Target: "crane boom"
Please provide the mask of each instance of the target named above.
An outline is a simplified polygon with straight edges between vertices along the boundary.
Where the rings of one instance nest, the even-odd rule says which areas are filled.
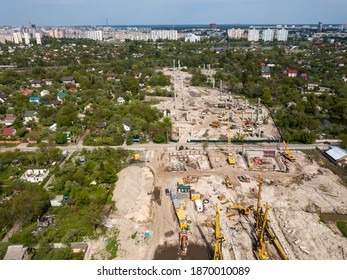
[[[294,162],[296,160],[291,151],[290,151],[288,146],[285,141],[283,141],[283,145],[284,145],[286,151],[285,152],[286,157],[291,161]]]
[[[220,231],[219,216],[219,210],[217,204],[215,207],[216,214],[215,227],[215,240],[216,244],[215,245],[214,256],[214,260],[221,260],[223,259],[222,250],[222,243],[224,240],[224,238]]]

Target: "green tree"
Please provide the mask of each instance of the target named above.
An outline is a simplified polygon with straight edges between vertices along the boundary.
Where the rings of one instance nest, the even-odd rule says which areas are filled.
[[[55,136],[55,140],[56,144],[63,144],[67,143],[67,136],[66,134],[61,132],[57,132]]]

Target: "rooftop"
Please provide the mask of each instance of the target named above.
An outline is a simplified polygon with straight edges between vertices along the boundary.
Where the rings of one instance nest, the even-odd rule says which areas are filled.
[[[326,151],[326,155],[327,154],[336,161],[344,157],[347,157],[347,152],[346,150],[336,146],[331,146],[329,150]]]

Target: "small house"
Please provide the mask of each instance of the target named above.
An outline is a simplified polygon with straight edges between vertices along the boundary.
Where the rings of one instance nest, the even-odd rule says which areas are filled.
[[[118,104],[122,104],[121,105],[125,103],[125,99],[122,97],[118,97],[117,100]]]
[[[40,103],[40,97],[36,96],[33,96],[29,97],[29,102],[32,103],[36,105]]]
[[[37,123],[39,122],[39,118],[36,116],[38,115],[36,111],[31,110],[27,110],[24,115],[24,124],[26,124],[31,121],[35,121]]]
[[[51,206],[53,207],[57,207],[62,206],[62,203],[64,199],[64,195],[58,195],[54,197],[50,202]]]
[[[110,74],[109,72],[106,76],[106,80],[115,80],[116,76],[115,74],[110,72]]]
[[[57,96],[57,100],[61,102],[63,102],[65,98],[67,95],[67,93],[63,92],[58,92]]]
[[[3,136],[7,138],[11,138],[9,137],[15,136],[16,133],[16,129],[12,127],[8,127],[4,128],[4,129],[2,133],[2,137]]]
[[[292,69],[289,69],[287,72],[287,76],[290,77],[297,77],[297,71]]]
[[[34,88],[38,88],[42,86],[43,85],[43,81],[41,80],[34,80],[31,82],[31,86]]]
[[[123,127],[126,132],[129,132],[131,129],[131,123],[128,121],[126,119],[123,123]]]
[[[341,148],[337,146],[331,146],[329,150],[325,151],[326,155],[334,162],[340,165],[342,165],[346,164],[347,160],[347,150]]]
[[[307,87],[308,90],[314,90],[314,89],[319,87],[319,85],[317,84],[308,84]]]
[[[74,77],[70,76],[65,76],[67,77],[63,77],[61,80],[63,84],[75,84],[75,80]]]
[[[4,122],[5,126],[11,126],[16,119],[17,117],[13,114],[6,114],[6,116]]]
[[[0,102],[2,103],[6,102],[6,101],[8,98],[5,92],[1,90],[0,91]]]
[[[262,72],[261,77],[262,75],[262,77],[267,79],[271,77],[271,76],[270,72]]]
[[[24,89],[20,92],[24,95],[29,95],[33,93],[33,90],[31,89]]]
[[[50,92],[47,90],[42,90],[40,93],[40,95],[41,97],[50,95]]]
[[[51,79],[45,79],[44,81],[47,86],[49,86],[53,85],[53,80]]]

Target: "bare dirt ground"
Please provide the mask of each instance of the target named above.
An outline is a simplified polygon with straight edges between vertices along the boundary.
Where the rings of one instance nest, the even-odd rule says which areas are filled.
[[[347,213],[347,189],[338,183],[339,178],[330,171],[319,167],[316,162],[309,162],[302,152],[294,152],[298,162],[291,164],[292,173],[246,171],[240,168],[226,165],[210,170],[199,170],[189,167],[183,172],[167,172],[169,152],[163,150],[149,151],[150,159],[145,167],[131,166],[120,172],[113,198],[118,208],[108,221],[109,233],[115,234],[119,230],[118,238],[120,244],[117,259],[153,259],[159,245],[166,247],[172,246],[178,250],[178,234],[180,230],[170,199],[163,191],[167,188],[175,193],[178,180],[184,177],[191,178],[191,187],[209,200],[203,213],[197,213],[189,196],[180,196],[180,201],[184,206],[184,212],[190,222],[189,241],[190,246],[196,245],[213,248],[214,242],[214,228],[203,225],[207,222],[215,223],[215,212],[214,205],[218,205],[220,212],[220,226],[225,239],[223,246],[223,255],[225,259],[254,259],[254,239],[252,235],[254,220],[253,215],[239,215],[237,211],[226,210],[228,204],[238,204],[243,206],[256,205],[258,185],[256,181],[259,173],[264,180],[262,195],[262,205],[268,202],[270,209],[270,225],[290,259],[346,259],[347,241],[332,223],[325,224],[319,221],[319,213]],[[91,259],[104,259],[108,256],[104,249],[107,240],[101,238],[91,243]],[[225,174],[229,176],[235,188],[227,189],[224,183]],[[240,182],[237,177],[244,174],[250,178],[250,182]],[[273,251],[272,258],[281,259],[269,244],[269,252]],[[236,213],[231,221],[227,217],[229,213]],[[223,202],[217,198],[224,194],[226,198]],[[317,175],[317,170],[323,171],[322,175]],[[146,230],[151,234],[146,238]]]
[[[204,213],[197,213],[188,195],[178,195],[189,225],[189,235],[188,258],[195,259],[202,255],[202,251],[195,252],[195,256],[189,255],[196,244],[203,251],[213,250],[214,242],[215,204],[220,212],[220,227],[225,239],[223,243],[223,259],[255,259],[254,215],[241,215],[235,210],[228,209],[228,205],[239,205],[246,207],[257,204],[258,185],[257,179],[260,174],[263,179],[263,188],[261,196],[261,207],[267,202],[269,206],[270,226],[283,248],[289,259],[347,259],[347,239],[343,237],[333,222],[324,223],[320,221],[320,213],[347,214],[347,189],[339,183],[339,178],[329,170],[320,167],[317,163],[301,152],[292,151],[296,159],[295,163],[286,161],[275,147],[276,157],[282,159],[280,165],[287,165],[287,169],[280,168],[274,159],[268,160],[274,168],[250,170],[244,155],[248,152],[239,146],[233,148],[236,165],[231,167],[226,161],[226,153],[218,149],[196,154],[189,150],[176,151],[173,145],[171,150],[160,149],[144,151],[142,156],[146,159],[142,166],[131,166],[121,171],[113,196],[117,208],[106,222],[108,229],[106,236],[94,241],[89,241],[90,247],[87,259],[100,259],[109,258],[105,249],[108,238],[118,234],[119,246],[117,259],[156,259],[158,246],[162,247],[165,255],[166,248],[174,248],[166,258],[178,258],[179,239],[178,235],[180,230],[170,197],[165,194],[165,188],[176,194],[178,180],[187,177],[191,180],[190,187],[201,194],[202,199],[206,201]],[[162,102],[155,106],[159,109],[170,109],[176,131],[179,135],[179,145],[184,145],[188,139],[226,139],[227,131],[227,120],[221,114],[226,110],[215,107],[219,102],[219,89],[198,88],[189,86],[190,74],[180,71],[175,78],[177,96],[176,105],[172,98],[160,98]],[[241,126],[246,139],[271,139],[279,137],[270,117],[266,124],[261,123],[267,118],[268,111],[261,105],[262,112],[258,115],[260,122],[254,126],[257,108],[242,100],[231,97],[238,102],[232,103],[233,121],[237,128],[232,131],[234,136]],[[251,119],[254,131],[262,130],[264,135],[254,135],[245,131],[247,128],[242,120],[242,109],[244,109],[243,119]],[[269,241],[267,245],[271,259],[280,259],[279,255]],[[219,118],[222,124],[221,128],[211,128],[210,123]],[[264,153],[255,146],[248,154],[252,156]],[[227,174],[234,188],[227,189],[224,183]],[[239,176],[247,176],[250,182],[240,181]],[[185,166],[179,171],[172,171],[174,166]],[[164,73],[174,75],[172,70],[164,69]],[[226,196],[224,200],[218,199],[222,195]],[[236,214],[229,219],[229,214]],[[228,98],[225,92],[223,99]],[[204,258],[211,258],[205,254]]]

